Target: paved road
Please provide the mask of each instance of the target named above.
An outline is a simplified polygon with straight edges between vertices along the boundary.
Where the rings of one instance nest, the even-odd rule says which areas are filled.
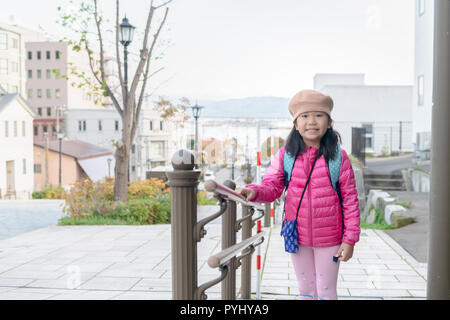
[[[64,216],[62,209],[64,201],[62,200],[29,200],[25,201],[17,200],[0,200],[0,240],[12,237],[17,235],[35,230],[41,228],[57,225],[58,219]]]
[[[394,192],[397,197],[399,202],[407,202],[411,201],[412,205],[408,212],[417,218],[416,222],[397,229],[385,230],[386,233],[398,243],[419,262],[423,263],[427,263],[428,241],[429,217],[429,193],[421,192],[416,192],[396,191]]]
[[[386,158],[366,158],[366,166],[364,170],[367,173],[378,173],[382,174],[395,173],[401,173],[401,169],[411,167],[415,167],[415,165],[412,161],[412,155],[407,155],[403,156],[394,157]]]

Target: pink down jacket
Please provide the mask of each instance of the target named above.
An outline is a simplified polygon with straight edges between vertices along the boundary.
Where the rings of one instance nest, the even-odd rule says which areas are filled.
[[[323,156],[318,159],[315,166],[298,214],[297,223],[298,239],[300,245],[315,247],[325,247],[338,245],[344,242],[353,246],[359,240],[360,228],[360,212],[353,170],[349,158],[345,151],[341,147],[341,166],[339,178],[339,184],[343,201],[342,206],[342,215],[338,194],[333,188],[330,181],[328,166]],[[295,219],[297,208],[308,176],[318,150],[317,148],[307,146],[306,152],[298,155],[292,172],[291,179],[286,195],[285,212],[285,219],[290,221]],[[245,187],[256,190],[256,197],[252,202],[271,202],[280,197],[284,189],[284,181],[283,160],[285,148],[284,145],[277,153],[260,184],[250,184]]]

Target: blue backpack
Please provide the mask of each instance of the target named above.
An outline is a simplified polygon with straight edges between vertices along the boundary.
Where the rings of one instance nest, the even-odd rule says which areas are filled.
[[[341,162],[341,153],[340,146],[338,143],[337,147],[337,151],[334,159],[328,160],[328,165],[330,176],[331,183],[333,187],[333,189],[337,191],[341,201],[341,197],[338,182],[340,170]],[[291,177],[292,172],[296,158],[292,157],[285,149],[283,162],[284,178],[285,191],[287,190]]]
[[[290,253],[294,253],[298,250],[297,219],[292,221],[283,221],[282,229],[280,235],[284,236],[285,242],[285,251]],[[340,146],[338,143],[337,147],[337,151],[334,159],[329,160],[328,163],[331,184],[333,188],[337,193],[342,207],[342,199],[338,183],[341,163],[341,157]],[[291,177],[292,172],[296,158],[295,158],[285,151],[283,163],[285,192],[287,190]],[[285,209],[286,201],[284,202],[283,215]]]

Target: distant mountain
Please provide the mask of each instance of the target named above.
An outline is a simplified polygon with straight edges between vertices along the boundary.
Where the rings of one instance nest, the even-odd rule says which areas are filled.
[[[288,111],[288,104],[289,100],[288,98],[274,97],[248,97],[250,98],[236,99],[231,99],[220,101],[199,100],[197,104],[205,107],[201,112],[201,117],[210,118],[270,118],[290,118],[290,115]]]

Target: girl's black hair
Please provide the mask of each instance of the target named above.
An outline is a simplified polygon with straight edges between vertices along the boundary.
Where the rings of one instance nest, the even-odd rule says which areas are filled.
[[[319,154],[324,156],[324,157],[327,162],[335,156],[337,144],[342,142],[340,134],[331,127],[327,129],[325,135],[321,138],[319,150]],[[287,138],[286,143],[286,150],[291,156],[296,157],[300,154],[306,151],[306,146],[304,142],[302,137],[294,125],[290,133]]]

